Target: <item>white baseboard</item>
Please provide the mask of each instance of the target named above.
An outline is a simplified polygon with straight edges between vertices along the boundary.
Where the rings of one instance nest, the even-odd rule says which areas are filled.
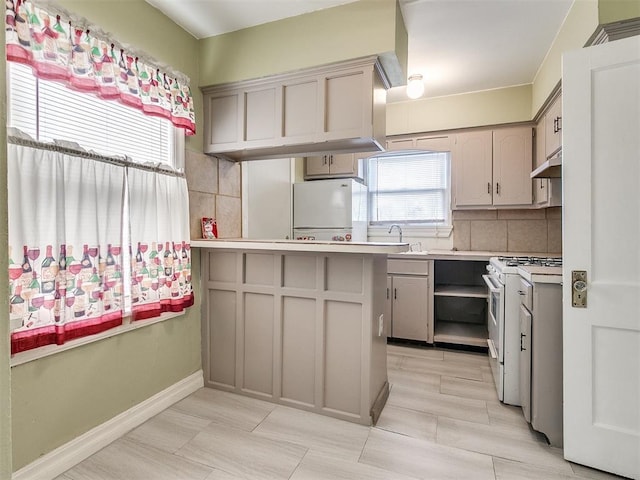
[[[203,371],[200,370],[120,414],[39,458],[12,474],[12,480],[52,480],[69,469],[172,405],[204,386]]]

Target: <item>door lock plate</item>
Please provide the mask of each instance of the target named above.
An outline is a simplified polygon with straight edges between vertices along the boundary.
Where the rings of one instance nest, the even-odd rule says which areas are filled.
[[[587,308],[587,272],[583,271],[574,270],[572,273],[572,306],[575,308]]]

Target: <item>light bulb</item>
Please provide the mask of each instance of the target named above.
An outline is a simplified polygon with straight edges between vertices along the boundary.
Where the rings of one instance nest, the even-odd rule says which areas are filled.
[[[425,89],[423,80],[423,76],[420,74],[415,74],[410,76],[409,76],[407,85],[406,90],[407,96],[411,99],[415,99],[420,98],[423,94]]]

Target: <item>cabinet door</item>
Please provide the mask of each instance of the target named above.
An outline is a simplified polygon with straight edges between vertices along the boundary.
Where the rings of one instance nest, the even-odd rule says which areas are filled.
[[[428,305],[429,301],[428,290],[429,283],[427,277],[393,276],[393,300],[392,307],[393,311],[392,324],[392,336],[396,338],[418,340],[426,342],[428,337]]]
[[[343,175],[353,176],[358,174],[357,161],[354,154],[329,154],[329,172],[333,175],[338,175],[345,174]]]
[[[554,101],[545,115],[545,147],[546,157],[553,155],[562,145],[562,97],[560,94]]]
[[[531,349],[532,343],[531,332],[532,334],[532,315],[525,307],[521,305],[519,314],[520,334],[519,374],[519,382],[520,400],[524,416],[527,422],[531,422],[531,373],[532,353]]]
[[[205,113],[205,153],[216,152],[234,148],[241,143],[243,119],[240,114],[242,107],[242,96],[238,90],[216,95],[204,95]]]
[[[386,296],[384,314],[384,334],[387,338],[392,336],[391,326],[392,322],[392,276],[388,275],[387,278]]]
[[[244,138],[245,146],[250,147],[269,146],[280,136],[279,129],[282,115],[279,106],[278,98],[280,94],[279,90],[276,85],[270,85],[262,88],[249,90],[244,92],[245,104],[244,112],[245,118],[245,127]]]
[[[371,123],[371,115],[365,119],[365,110],[370,112],[372,99],[367,97],[363,92],[372,93],[372,78],[367,78],[365,70],[359,70],[338,72],[333,75],[325,77],[324,104],[326,108],[324,120],[324,133],[326,139],[333,139],[356,138],[363,135],[363,125]],[[364,106],[368,104],[368,110]]]
[[[492,131],[480,131],[478,132],[469,132],[458,134],[454,145],[452,160],[452,173],[454,189],[454,208],[462,208],[472,206],[492,206]]]
[[[449,136],[439,136],[435,137],[419,137],[415,139],[415,148],[421,150],[437,152],[443,152],[450,151],[452,147],[451,143],[453,139]]]
[[[415,148],[415,144],[414,139],[411,138],[407,139],[402,139],[390,140],[386,142],[386,150],[388,151],[411,150]]]
[[[493,130],[493,174],[494,186],[493,205],[532,205],[532,182],[530,175],[532,168],[532,131],[531,127],[509,128]]]
[[[535,166],[536,168],[541,165],[546,161],[546,147],[545,140],[546,134],[545,125],[545,120],[544,115],[537,124],[535,128],[535,139],[534,150]]]
[[[294,81],[286,82],[282,85],[283,116],[282,121],[283,131],[282,129],[283,141],[285,144],[296,143],[310,143],[316,141],[316,135],[319,129],[321,115],[319,111],[318,95],[319,96],[318,78],[306,78]]]
[[[544,205],[548,202],[549,198],[549,179],[545,178],[537,178],[533,180],[534,204],[538,206]]]
[[[329,175],[329,158],[328,154],[323,156],[314,156],[305,158],[305,176],[322,175]]]

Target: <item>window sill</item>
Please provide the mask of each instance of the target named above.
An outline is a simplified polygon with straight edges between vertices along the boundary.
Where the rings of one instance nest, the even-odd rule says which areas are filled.
[[[184,315],[186,312],[166,312],[155,318],[151,319],[132,322],[130,317],[125,317],[121,326],[93,335],[72,340],[61,345],[47,345],[39,348],[18,353],[11,357],[10,366],[13,367],[72,349],[81,346],[109,338],[114,336],[132,331]]]
[[[421,226],[401,225],[403,237],[420,238],[450,238],[453,228],[451,225],[426,226]],[[368,228],[368,236],[372,237],[376,237],[393,235],[395,239],[398,234],[397,229],[389,235],[389,229],[390,225],[370,225]]]

